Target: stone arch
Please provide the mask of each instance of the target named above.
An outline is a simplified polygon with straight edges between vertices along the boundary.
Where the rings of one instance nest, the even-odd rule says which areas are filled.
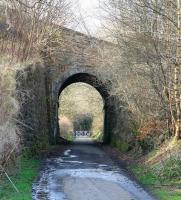
[[[107,83],[109,82],[104,82],[99,78],[98,77],[95,71],[94,71],[88,67],[84,67],[80,66],[82,67],[72,67],[65,71],[56,83],[55,83],[52,94],[54,118],[53,121],[53,136],[55,141],[57,141],[59,136],[58,119],[58,117],[59,97],[64,88],[65,88],[69,85],[78,82],[83,82],[88,84],[92,86],[99,92],[103,99],[104,105],[104,114],[105,112],[104,121],[104,135],[103,142],[105,143],[109,143],[111,138],[111,133],[109,123],[110,114],[111,114],[109,103],[109,96],[110,84]]]

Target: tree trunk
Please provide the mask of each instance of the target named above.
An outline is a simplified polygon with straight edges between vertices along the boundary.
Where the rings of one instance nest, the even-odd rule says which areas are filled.
[[[176,109],[176,122],[175,126],[176,130],[175,131],[175,135],[176,139],[180,139],[181,137],[181,102],[180,85],[180,68],[181,64],[180,61],[181,43],[181,24],[180,26],[181,19],[181,15],[180,0],[177,0],[177,18],[178,16],[177,32],[178,36],[176,37],[178,38],[177,41],[176,58],[176,62],[174,71],[175,75],[174,80],[175,85],[174,88],[175,95]]]

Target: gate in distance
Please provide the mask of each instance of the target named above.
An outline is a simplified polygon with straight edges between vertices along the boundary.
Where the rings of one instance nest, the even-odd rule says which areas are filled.
[[[90,137],[91,135],[90,131],[75,131],[74,134],[75,137]]]

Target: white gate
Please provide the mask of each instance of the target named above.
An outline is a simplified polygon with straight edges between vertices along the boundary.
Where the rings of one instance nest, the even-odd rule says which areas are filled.
[[[74,133],[75,137],[90,137],[91,136],[90,131],[75,131]]]

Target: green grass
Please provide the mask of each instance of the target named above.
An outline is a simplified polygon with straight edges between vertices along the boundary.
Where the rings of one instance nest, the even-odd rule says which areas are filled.
[[[31,200],[32,198],[32,183],[34,179],[37,175],[40,162],[38,159],[31,159],[21,158],[20,165],[21,165],[20,169],[16,172],[16,175],[11,176],[12,181],[14,182],[19,191],[19,193],[16,192],[10,183],[5,177],[1,180],[0,181],[0,200]]]
[[[169,187],[162,186],[165,184],[169,184],[170,183],[170,185],[173,184],[173,180],[170,180],[170,182],[167,178],[164,183],[162,179],[160,181],[160,177],[155,174],[152,170],[146,168],[146,167],[139,165],[136,166],[133,166],[129,168],[133,173],[139,182],[148,187],[156,197],[161,200],[181,200],[181,190],[177,192],[178,191],[174,191],[175,187],[174,185]]]
[[[145,185],[154,185],[158,184],[158,181],[156,176],[147,169],[142,166],[134,166],[130,168],[130,169],[136,177],[138,180],[140,182]]]
[[[93,139],[94,140],[98,142],[102,142],[103,140],[103,133],[99,131],[98,132],[97,131],[95,135],[94,133],[92,137]]]
[[[154,189],[153,192],[155,195],[156,196],[159,198],[161,199],[159,200],[181,200],[181,192],[177,192],[166,189],[161,188],[159,189]]]
[[[157,174],[159,177],[160,181],[167,184],[172,183],[172,184],[177,183],[180,179],[181,181],[181,162],[180,158],[176,158],[172,157],[170,158],[162,163],[163,164],[158,163],[158,164],[154,166],[155,171],[158,171]]]

